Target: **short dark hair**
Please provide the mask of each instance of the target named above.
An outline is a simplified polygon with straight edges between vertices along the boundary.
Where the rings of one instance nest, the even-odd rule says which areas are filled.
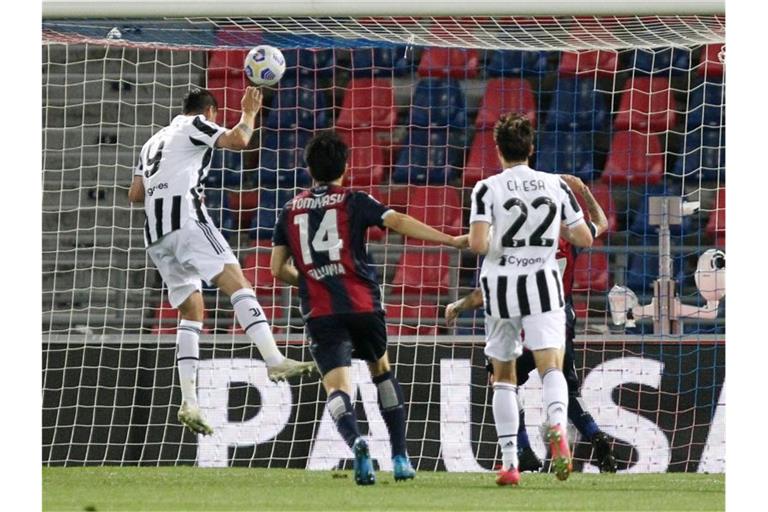
[[[343,175],[346,165],[348,157],[348,147],[334,131],[323,131],[314,136],[306,146],[304,153],[304,157],[309,169],[310,174],[314,180],[320,183],[328,183],[336,180]]]
[[[527,160],[530,155],[531,149],[533,145],[534,131],[531,122],[524,114],[514,113],[509,113],[501,116],[494,126],[494,140],[501,154],[506,161],[511,162]]]
[[[184,97],[182,103],[182,111],[184,115],[195,114],[203,114],[207,108],[212,106],[216,110],[218,110],[217,101],[210,91],[200,88],[192,88]]]

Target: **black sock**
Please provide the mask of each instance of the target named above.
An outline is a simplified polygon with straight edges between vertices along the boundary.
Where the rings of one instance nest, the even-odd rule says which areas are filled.
[[[568,416],[573,424],[584,438],[591,441],[592,439],[600,430],[590,413],[583,409],[580,395],[570,395],[568,405]]]
[[[337,429],[348,445],[351,449],[356,440],[360,435],[357,424],[356,415],[349,396],[343,391],[337,390],[329,395],[327,403],[328,408],[332,417],[336,423]]]
[[[517,434],[517,443],[518,451],[521,451],[525,449],[530,448],[530,442],[525,424],[525,414],[522,408],[519,411],[519,426]]]
[[[398,381],[390,372],[386,372],[373,378],[373,382],[377,385],[379,406],[390,435],[391,448],[393,457],[397,455],[407,456],[406,441],[406,416],[402,391]]]

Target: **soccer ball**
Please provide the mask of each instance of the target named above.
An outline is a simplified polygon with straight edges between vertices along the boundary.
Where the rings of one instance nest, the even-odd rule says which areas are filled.
[[[280,50],[274,47],[265,45],[261,45],[250,50],[245,59],[244,66],[244,71],[249,80],[256,86],[274,85],[281,79],[285,71],[285,60]]]

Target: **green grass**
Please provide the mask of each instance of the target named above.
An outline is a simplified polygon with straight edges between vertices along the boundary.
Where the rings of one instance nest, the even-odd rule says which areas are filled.
[[[369,487],[357,487],[350,472],[248,469],[244,468],[206,469],[189,467],[136,468],[103,467],[99,468],[43,468],[43,510],[185,510],[297,510],[308,511],[335,510],[518,510],[527,512],[534,510],[631,510],[636,511],[687,510],[696,511],[725,509],[724,475],[682,474],[574,474],[567,482],[558,482],[552,474],[524,474],[519,488],[497,487],[492,474],[468,474],[420,472],[414,481],[395,483],[389,472],[379,472],[377,485]]]

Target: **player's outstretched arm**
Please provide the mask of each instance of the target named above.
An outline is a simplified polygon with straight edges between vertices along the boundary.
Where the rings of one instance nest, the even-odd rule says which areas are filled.
[[[483,305],[483,299],[481,290],[476,287],[471,293],[460,299],[446,306],[445,315],[447,325],[450,326],[454,324],[459,314],[465,311],[475,309]]]
[[[249,86],[246,89],[241,100],[241,115],[240,122],[234,127],[228,130],[219,137],[216,141],[217,147],[234,150],[241,150],[246,148],[250,142],[254,130],[253,127],[255,122],[256,116],[261,108],[262,102],[262,94],[260,89]]]
[[[270,264],[272,276],[292,286],[299,286],[299,275],[298,271],[293,265],[289,263],[290,252],[287,246],[282,245],[278,246],[274,246],[272,250]]]
[[[561,179],[566,182],[572,191],[580,195],[585,201],[591,222],[594,224],[596,229],[594,237],[598,237],[606,231],[608,227],[608,221],[604,211],[593,195],[588,186],[578,177],[571,175],[560,175]]]
[[[395,231],[405,236],[416,239],[450,246],[458,249],[462,249],[468,247],[468,238],[466,235],[458,236],[450,236],[423,223],[408,215],[393,211],[385,216],[383,220],[383,225],[387,228]]]

